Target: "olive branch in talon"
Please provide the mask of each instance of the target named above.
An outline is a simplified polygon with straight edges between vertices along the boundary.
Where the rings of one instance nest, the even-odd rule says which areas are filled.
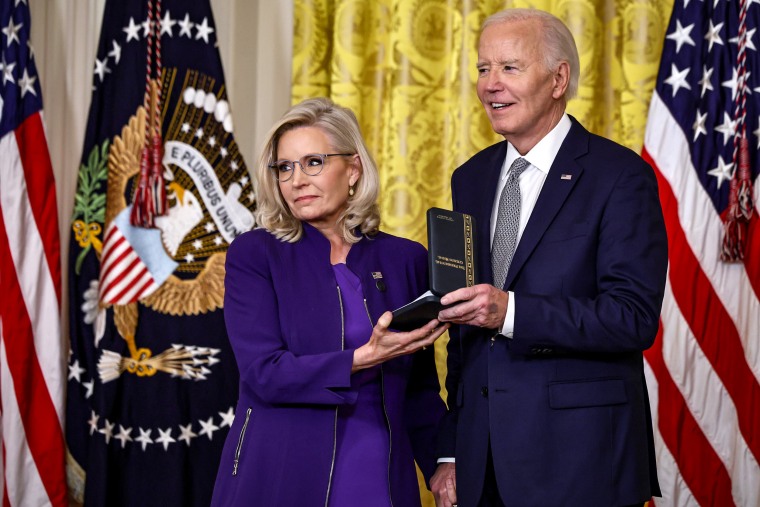
[[[102,187],[108,176],[108,160],[109,142],[107,138],[100,147],[94,146],[88,158],[87,165],[81,165],[78,176],[78,181],[74,208],[71,223],[75,238],[82,250],[77,257],[75,265],[75,273],[80,275],[81,265],[86,255],[92,247],[100,255],[102,248],[102,242],[98,237],[102,231],[105,215],[106,196]]]
[[[129,357],[122,356],[116,352],[105,350],[98,361],[98,370],[101,381],[104,383],[118,379],[124,371],[141,377],[154,375],[159,371],[188,380],[205,380],[212,371],[206,366],[212,366],[220,361],[216,356],[221,349],[173,344],[172,347],[153,357],[150,349],[142,348],[138,349]]]

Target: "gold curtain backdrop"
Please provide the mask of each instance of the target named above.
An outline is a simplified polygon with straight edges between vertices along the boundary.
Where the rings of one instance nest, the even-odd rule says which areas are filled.
[[[590,130],[641,152],[649,101],[655,84],[662,47],[673,3],[669,0],[545,0],[508,2],[491,0],[294,0],[294,37],[291,96],[293,104],[309,97],[326,96],[354,110],[380,171],[382,230],[426,243],[425,211],[432,206],[451,208],[450,177],[455,168],[478,151],[501,140],[492,130],[475,92],[478,32],[487,16],[507,7],[539,8],[553,13],[566,23],[574,35],[581,58],[579,95],[568,104],[568,111]],[[435,347],[442,381],[445,373],[445,340],[439,340]],[[435,506],[430,493],[422,491],[423,507]]]
[[[424,212],[431,206],[450,207],[449,177],[454,168],[481,149],[500,140],[491,129],[475,93],[477,42],[480,25],[487,16],[506,7],[537,7],[552,12],[566,22],[576,38],[581,60],[581,77],[578,97],[569,103],[568,111],[589,129],[640,152],[650,96],[655,82],[663,41],[673,0],[571,0],[524,2],[445,0],[295,0],[292,103],[314,96],[327,96],[356,112],[364,134],[380,168],[382,186],[381,207],[384,230],[424,242],[426,238]]]

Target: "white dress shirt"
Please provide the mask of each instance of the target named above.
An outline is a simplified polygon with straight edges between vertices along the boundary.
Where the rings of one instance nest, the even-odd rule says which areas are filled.
[[[523,157],[531,164],[523,172],[519,178],[521,197],[520,219],[516,247],[519,242],[549,171],[560,148],[571,127],[572,123],[565,112],[557,125]],[[512,163],[521,156],[512,145],[508,142],[507,153],[500,174],[498,187],[496,191],[491,217],[490,242],[492,246],[498,214],[499,199],[506,182]],[[508,290],[508,304],[505,322],[500,334],[509,338],[513,338],[515,308],[514,293]],[[438,463],[455,462],[454,457],[442,457],[437,460]]]
[[[516,247],[518,245],[549,171],[560,148],[571,127],[572,123],[565,112],[557,125],[527,153],[523,156],[530,164],[519,177],[521,197],[520,219],[519,223]],[[505,186],[511,165],[520,155],[512,145],[508,143],[506,156],[501,170],[498,187],[496,191],[491,217],[490,242],[492,246],[495,231],[500,197],[502,190]],[[505,322],[500,333],[509,338],[513,337],[515,309],[513,292],[508,291],[508,304]]]

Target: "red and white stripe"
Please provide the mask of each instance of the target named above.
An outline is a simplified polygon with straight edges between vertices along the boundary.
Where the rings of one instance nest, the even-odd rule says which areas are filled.
[[[60,320],[61,284],[60,249],[54,180],[40,113],[29,116],[16,130],[0,138],[0,409],[0,426],[2,445],[2,468],[0,476],[3,506],[53,505],[66,506],[65,449],[63,431],[65,381],[65,362]]]
[[[147,267],[122,233],[116,224],[112,222],[107,230],[101,260],[100,283],[99,281],[100,301],[105,304],[114,304],[125,305],[147,296],[156,291],[159,287]]]
[[[760,231],[756,212],[750,224],[749,242],[744,263],[725,263],[720,260],[723,222],[698,179],[690,158],[689,140],[655,91],[651,102],[644,144],[643,155],[656,171],[669,242],[669,271],[661,319],[661,330],[655,345],[645,354],[657,449],[658,472],[664,498],[655,500],[656,506],[760,506],[760,319]],[[754,182],[754,200],[758,203],[758,184]]]

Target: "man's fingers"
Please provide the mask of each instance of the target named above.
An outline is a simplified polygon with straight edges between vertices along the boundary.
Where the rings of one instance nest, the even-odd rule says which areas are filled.
[[[453,295],[460,291],[469,290],[469,297],[456,301],[452,301],[455,306],[439,311],[438,319],[442,321],[450,321],[458,323],[467,322],[476,316],[481,309],[487,302],[482,299],[480,291],[475,290],[475,286],[470,288],[462,289],[449,294]],[[442,304],[447,304],[442,300]]]
[[[465,323],[472,319],[476,314],[477,307],[473,308],[472,302],[465,302],[448,309],[439,312],[439,320],[457,323]]]
[[[444,305],[448,305],[471,300],[482,294],[487,295],[492,289],[496,289],[492,285],[486,284],[479,284],[474,286],[461,288],[444,295],[441,299],[441,303]]]
[[[449,477],[446,481],[446,491],[448,499],[454,505],[457,501],[456,489],[455,482],[453,477]]]

